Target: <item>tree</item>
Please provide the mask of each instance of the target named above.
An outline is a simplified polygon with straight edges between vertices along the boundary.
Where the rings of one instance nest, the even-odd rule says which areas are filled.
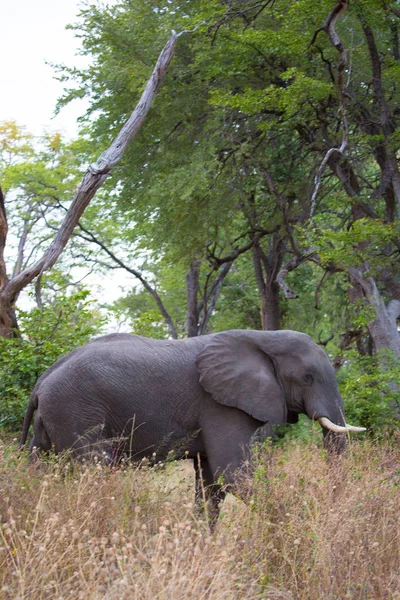
[[[89,167],[70,205],[63,221],[54,238],[42,256],[36,262],[10,277],[7,272],[4,255],[4,251],[7,239],[8,225],[3,192],[0,192],[0,336],[7,337],[13,335],[16,324],[14,305],[18,295],[22,289],[55,264],[66,245],[84,211],[97,191],[106,179],[125,151],[128,145],[140,128],[172,58],[178,35],[173,33],[159,56],[154,69],[141,96],[138,104],[132,114],[108,149],[104,151],[98,160]]]
[[[303,302],[310,262],[320,270],[321,287],[332,277],[339,278],[343,295],[347,293],[357,310],[365,304],[373,309],[377,318],[368,320],[368,331],[375,349],[391,348],[398,354],[397,327],[399,288],[395,266],[398,260],[398,169],[395,151],[397,124],[398,16],[387,4],[368,0],[349,7],[346,1],[328,2],[281,0],[277,2],[193,2],[186,6],[173,2],[154,11],[154,3],[121,2],[118,6],[106,9],[93,6],[84,12],[77,30],[82,37],[85,51],[95,59],[89,72],[69,72],[77,86],[64,100],[87,93],[92,102],[89,114],[102,113],[91,121],[92,135],[104,143],[107,130],[126,109],[131,92],[139,85],[153,51],[154,32],[186,22],[199,29],[183,44],[168,77],[151,121],[137,140],[143,149],[139,157],[128,153],[120,174],[121,192],[115,209],[140,225],[131,240],[147,250],[186,261],[186,270],[207,260],[220,264],[214,247],[226,255],[236,252],[238,239],[253,255],[253,265],[262,307],[262,327],[275,328],[284,323],[287,302]],[[350,321],[343,339],[358,339],[347,334],[356,328]],[[127,56],[136,56],[135,69],[128,68]],[[364,328],[359,328],[358,337],[365,335]],[[348,292],[342,276],[347,275]],[[98,93],[106,86],[107,95]]]

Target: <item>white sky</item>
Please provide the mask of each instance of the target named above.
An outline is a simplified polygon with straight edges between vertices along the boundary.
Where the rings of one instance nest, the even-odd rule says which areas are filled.
[[[82,3],[76,0],[6,0],[2,4],[1,14],[2,28],[0,39],[0,120],[16,120],[18,124],[26,126],[30,132],[39,135],[46,129],[57,130],[73,137],[77,131],[76,120],[85,110],[85,102],[77,100],[62,110],[57,119],[52,119],[57,98],[62,94],[63,84],[55,80],[53,70],[45,61],[56,63],[64,63],[69,66],[84,66],[86,59],[75,55],[79,49],[79,41],[70,30],[64,29],[67,24],[76,21],[76,16]]]

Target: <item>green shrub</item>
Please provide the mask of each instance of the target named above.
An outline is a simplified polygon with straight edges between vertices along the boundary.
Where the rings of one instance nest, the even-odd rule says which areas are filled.
[[[42,310],[35,308],[29,311],[18,310],[18,319],[22,337],[12,339],[0,338],[0,427],[10,430],[16,430],[20,428],[30,394],[38,377],[56,360],[61,356],[88,341],[94,334],[98,333],[103,322],[99,314],[91,308],[88,298],[89,292],[81,291],[71,296],[59,298],[50,306]]]
[[[389,351],[381,351],[374,356],[363,356],[354,351],[346,353],[346,362],[344,367],[339,373],[339,385],[344,401],[347,421],[365,427],[374,435],[380,432],[391,433],[400,423],[400,377],[399,360]]]

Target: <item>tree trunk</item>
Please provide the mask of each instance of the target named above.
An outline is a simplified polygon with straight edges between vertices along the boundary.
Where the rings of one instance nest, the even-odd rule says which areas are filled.
[[[392,350],[395,355],[400,357],[400,338],[397,326],[397,320],[400,316],[400,300],[391,300],[386,306],[381,296],[374,280],[372,277],[365,276],[365,273],[361,269],[351,268],[349,270],[352,280],[361,290],[367,304],[373,308],[375,313],[375,317],[367,326],[373,342],[375,351],[386,349]]]
[[[261,302],[260,311],[262,330],[278,330],[280,326],[281,313],[280,308],[279,284],[275,281],[282,262],[282,257],[279,250],[280,239],[277,244],[274,239],[274,246],[270,251],[267,257],[257,241],[253,246],[253,261],[256,280]]]
[[[264,313],[264,325],[263,329],[270,331],[274,330],[278,330],[280,328],[281,312],[280,307],[279,286],[274,282],[268,282],[266,286]]]
[[[20,337],[18,325],[15,310],[12,303],[4,296],[0,294],[0,337],[14,338]]]
[[[199,279],[201,262],[197,260],[191,263],[189,272],[186,277],[187,301],[187,317],[186,321],[188,337],[196,337],[199,333],[199,325],[198,318],[199,320],[198,301]]]
[[[13,304],[13,298],[6,293],[2,292],[7,288],[9,281],[4,255],[8,230],[8,225],[5,207],[5,199],[1,187],[0,188],[0,337],[19,337],[17,320]]]

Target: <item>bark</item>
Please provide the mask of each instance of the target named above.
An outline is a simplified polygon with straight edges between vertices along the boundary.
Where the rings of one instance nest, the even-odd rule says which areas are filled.
[[[187,300],[187,317],[186,321],[188,337],[196,337],[199,333],[199,320],[198,301],[199,279],[201,261],[195,261],[190,265],[190,269],[186,278]]]
[[[3,192],[0,186],[0,291],[8,282],[7,271],[4,256],[4,252],[6,244],[8,229],[8,225],[5,207],[5,202]]]
[[[263,329],[270,331],[277,330],[280,328],[281,314],[280,308],[279,287],[275,282],[267,283],[266,288],[265,303],[263,313]]]
[[[9,281],[4,254],[6,244],[8,229],[8,225],[5,207],[5,197],[0,186],[0,292],[8,285]],[[0,294],[0,336],[4,331],[7,335],[7,337],[19,337],[18,326],[15,310],[12,303],[2,304]]]
[[[349,271],[352,279],[362,292],[363,296],[368,304],[375,310],[375,319],[369,323],[368,329],[372,338],[375,350],[389,349],[394,352],[395,356],[400,357],[400,338],[397,326],[397,320],[400,316],[400,300],[393,300],[385,305],[373,278],[367,275],[367,265],[362,269],[350,268]]]
[[[275,236],[274,243],[267,256],[261,248],[257,241],[253,246],[253,261],[257,286],[259,291],[261,302],[260,311],[262,330],[276,330],[280,328],[281,313],[280,310],[279,285],[276,281],[276,277],[279,271],[282,262],[281,241]]]
[[[59,229],[52,242],[39,261],[19,273],[9,281],[7,277],[4,264],[3,253],[7,231],[7,224],[5,215],[3,195],[0,204],[0,332],[0,336],[7,337],[11,335],[12,320],[10,312],[19,292],[35,279],[39,275],[54,265],[68,242],[84,211],[97,191],[108,177],[114,167],[122,157],[127,147],[141,127],[167,70],[169,64],[173,56],[178,36],[174,31],[158,57],[157,62],[138,103],[131,115],[111,145],[87,171]]]

